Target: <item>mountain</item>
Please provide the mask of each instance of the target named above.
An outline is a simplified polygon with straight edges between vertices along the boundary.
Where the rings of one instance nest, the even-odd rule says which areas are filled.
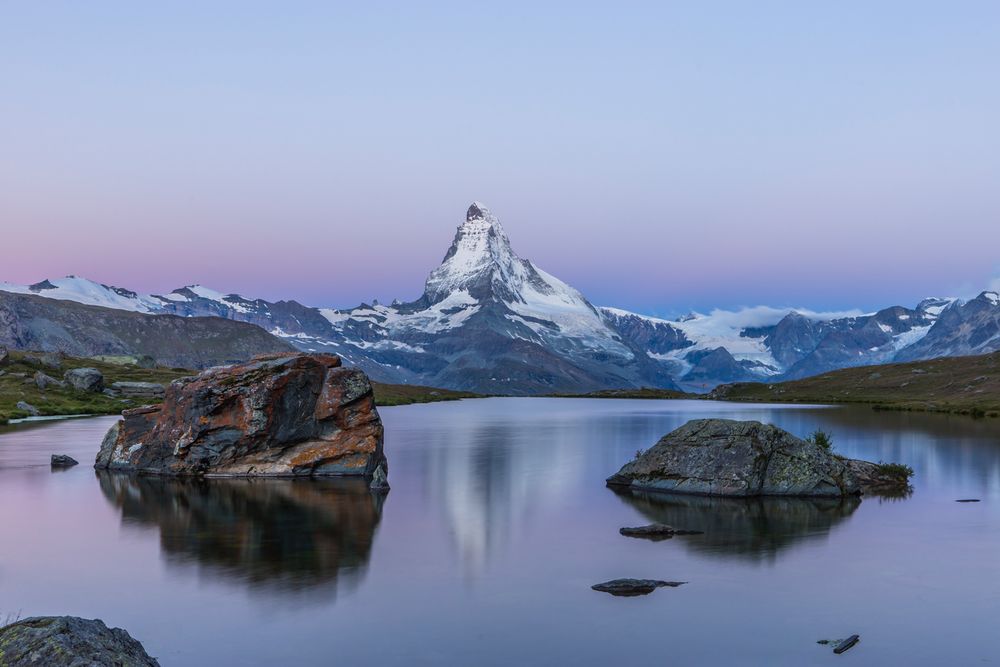
[[[118,355],[150,355],[166,367],[203,368],[246,360],[259,354],[288,351],[294,349],[286,342],[253,325],[216,318],[185,318],[172,315],[155,315],[121,309],[82,304],[67,300],[57,300],[32,294],[17,294],[0,291],[0,346],[18,349],[60,351],[77,356]]]
[[[214,317],[254,324],[301,350],[334,352],[381,382],[428,385],[490,394],[575,393],[614,388],[654,387],[704,392],[721,383],[753,381],[771,382],[802,378],[834,369],[940,356],[977,354],[1000,349],[1000,297],[989,291],[967,302],[956,299],[928,298],[913,308],[894,306],[872,313],[817,313],[805,310],[761,307],[693,314],[671,321],[609,307],[595,307],[577,290],[515,253],[500,220],[476,201],[468,209],[441,264],[429,274],[420,297],[414,301],[364,304],[349,309],[313,308],[294,301],[269,302],[192,285],[159,295],[148,295],[71,276],[24,286],[0,283],[0,290],[147,314],[170,314],[190,318]]]

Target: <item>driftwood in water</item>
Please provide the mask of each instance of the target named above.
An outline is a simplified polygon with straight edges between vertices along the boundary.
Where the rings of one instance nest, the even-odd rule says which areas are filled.
[[[859,635],[854,634],[844,640],[833,649],[834,654],[841,654],[854,646],[860,639]]]

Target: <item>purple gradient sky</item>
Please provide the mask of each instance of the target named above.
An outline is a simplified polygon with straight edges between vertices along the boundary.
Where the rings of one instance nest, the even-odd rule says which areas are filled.
[[[6,248],[0,280],[28,282],[72,273],[143,291],[165,291],[192,282],[249,295],[337,306],[419,296],[426,273],[440,261],[470,200],[483,200],[501,217],[518,253],[582,290],[592,301],[660,314],[762,303],[832,309],[914,303],[927,294],[976,292],[1000,272],[1000,85],[1000,5],[991,2],[909,3],[632,3],[622,6],[583,3],[399,4],[296,3],[294,13],[279,3],[7,3],[0,11],[0,223]]]

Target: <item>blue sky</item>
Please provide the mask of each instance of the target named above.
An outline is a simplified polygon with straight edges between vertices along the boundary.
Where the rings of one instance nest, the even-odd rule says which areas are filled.
[[[440,261],[470,200],[483,200],[501,217],[517,252],[582,290],[593,301],[659,314],[758,304],[834,309],[911,303],[926,295],[977,291],[999,274],[1000,85],[1000,6],[995,3],[743,3],[223,3],[44,2],[0,5],[0,219],[8,242],[25,251],[6,259],[0,280],[23,282],[72,273],[145,291],[164,291],[193,281],[250,295],[342,306],[369,299],[416,298],[428,271]]]

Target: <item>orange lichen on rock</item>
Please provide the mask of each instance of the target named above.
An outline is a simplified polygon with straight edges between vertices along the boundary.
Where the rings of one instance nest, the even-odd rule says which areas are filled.
[[[330,355],[289,354],[260,357],[241,365],[212,369],[194,377],[177,380],[168,387],[162,406],[128,410],[104,440],[95,467],[172,475],[249,476],[369,475],[378,467],[387,468],[383,450],[383,430],[367,376],[360,370],[341,367],[340,357]]]

